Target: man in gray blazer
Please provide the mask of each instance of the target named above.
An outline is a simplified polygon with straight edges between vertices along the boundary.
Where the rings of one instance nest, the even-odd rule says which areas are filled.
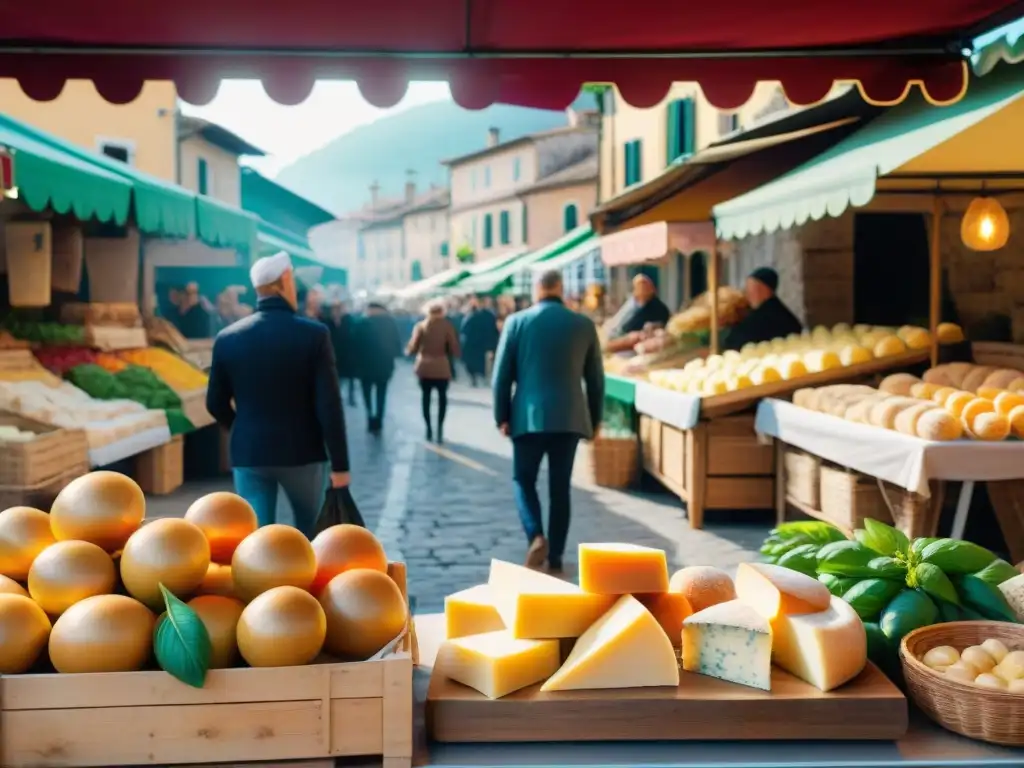
[[[604,375],[599,341],[594,324],[587,318],[568,309],[562,302],[563,285],[559,271],[545,272],[537,286],[537,304],[506,319],[494,362],[493,392],[495,421],[502,433],[513,439],[513,470],[517,508],[528,542],[526,566],[560,573],[570,519],[570,494],[572,470],[579,439],[592,439],[601,424],[604,394]],[[545,537],[539,497],[536,486],[540,465],[545,456],[548,460],[549,482],[549,537]]]

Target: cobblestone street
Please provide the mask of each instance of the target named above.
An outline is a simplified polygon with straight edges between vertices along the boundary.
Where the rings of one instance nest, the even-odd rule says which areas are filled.
[[[445,594],[485,581],[492,556],[521,563],[526,543],[515,511],[511,479],[511,443],[494,429],[488,388],[473,389],[462,379],[452,384],[444,447],[424,443],[418,388],[409,368],[401,365],[389,393],[387,424],[382,437],[368,436],[361,404],[346,409],[353,466],[353,493],[369,527],[382,539],[391,558],[404,560],[409,567],[410,587],[418,611],[440,611]],[[623,492],[595,487],[575,480],[573,492],[573,515],[566,556],[567,570],[572,571],[578,541],[622,541],[664,548],[675,566],[712,563],[729,569],[752,557],[771,524],[769,515],[747,515],[726,521],[711,517],[702,531],[690,530],[679,500],[664,492]],[[189,483],[172,496],[149,499],[150,517],[181,515],[194,499],[209,491],[231,489],[229,477],[218,481]],[[539,486],[545,499],[546,478],[542,473]]]

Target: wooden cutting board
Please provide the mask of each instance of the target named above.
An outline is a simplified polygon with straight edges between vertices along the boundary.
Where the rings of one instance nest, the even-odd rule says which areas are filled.
[[[905,734],[908,726],[907,699],[883,673],[870,663],[860,676],[841,688],[827,694],[775,667],[770,693],[692,673],[682,672],[678,688],[651,688],[540,693],[538,684],[494,701],[435,672],[432,676],[426,702],[427,729],[433,739],[443,742],[499,742],[721,740],[897,740]]]

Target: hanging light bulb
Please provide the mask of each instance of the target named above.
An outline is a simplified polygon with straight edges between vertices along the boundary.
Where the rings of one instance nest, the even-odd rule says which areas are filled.
[[[1001,204],[993,198],[982,196],[972,200],[963,217],[961,224],[961,237],[964,244],[973,251],[993,251],[1004,247],[1008,240],[1010,228],[1008,216]]]

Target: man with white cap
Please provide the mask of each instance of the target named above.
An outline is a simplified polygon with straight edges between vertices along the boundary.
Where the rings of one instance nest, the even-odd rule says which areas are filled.
[[[296,315],[297,291],[290,257],[284,252],[255,261],[249,273],[258,297],[256,312],[222,330],[215,341],[207,395],[207,408],[220,425],[231,430],[230,451],[236,491],[254,506],[261,526],[275,522],[279,488],[284,490],[295,513],[296,527],[311,536],[328,487],[341,488],[349,485],[349,461],[343,411],[329,332],[325,324]]]

